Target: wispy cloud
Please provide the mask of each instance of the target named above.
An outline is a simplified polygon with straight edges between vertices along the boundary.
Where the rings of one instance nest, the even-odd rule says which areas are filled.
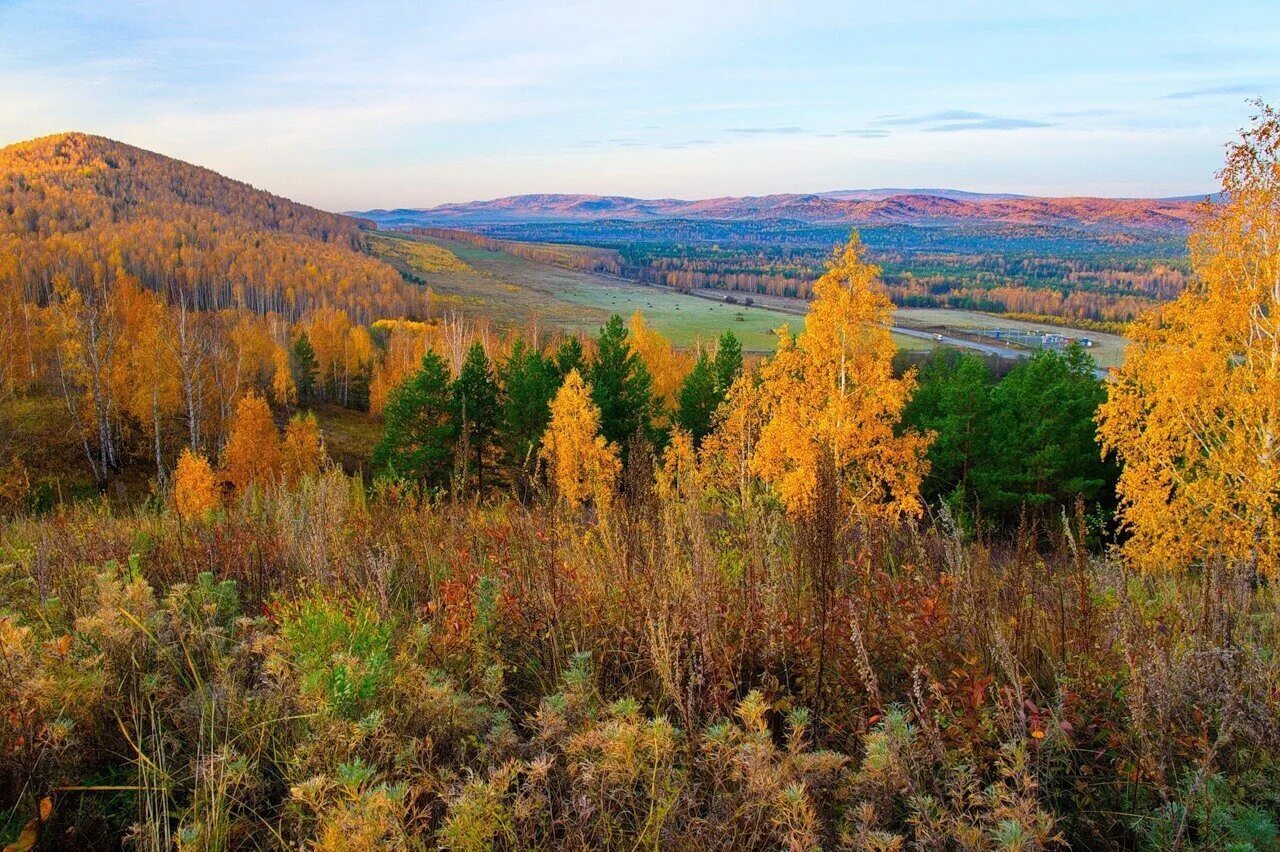
[[[776,134],[783,135],[800,134],[806,132],[804,128],[793,125],[783,125],[785,126],[761,127],[748,127],[728,128],[725,132],[742,135],[771,135]]]
[[[900,115],[882,117],[877,123],[882,125],[901,126],[910,126],[955,121],[978,120],[990,118],[987,114],[963,110],[946,110],[921,115],[899,116]]]
[[[1051,123],[1037,120],[1017,118],[991,117],[951,122],[923,128],[925,132],[954,132],[984,130],[1012,130],[1051,127]]]
[[[900,3],[850,16],[839,0],[780,5],[762,0],[606,0],[549,4],[542,0],[390,0],[369,6],[330,0],[230,0],[205,4],[131,0],[0,0],[0,144],[68,128],[94,131],[205,165],[298,199],[340,210],[575,188],[635,195],[743,194],[890,181],[903,185],[962,185],[1028,192],[1178,195],[1195,190],[1219,162],[1220,145],[1247,117],[1246,97],[1280,95],[1280,24],[1263,15],[1209,15],[1192,0],[1174,0],[1168,15],[1129,17],[1096,0],[1050,14],[989,0]]]
[[[1077,118],[1106,117],[1120,114],[1119,110],[1107,108],[1091,108],[1085,109],[1058,111],[1050,113],[1051,116],[1057,118]]]
[[[1269,87],[1246,84],[1232,84],[1170,93],[1163,96],[1162,100],[1185,100],[1234,95],[1259,95]]]
[[[1051,123],[1033,119],[1001,116],[967,110],[952,109],[917,115],[893,115],[881,117],[876,123],[882,126],[903,127],[917,127],[924,132],[952,132],[990,130],[1008,130],[1050,127]]]
[[[646,143],[634,138],[608,138],[606,139],[596,139],[586,140],[578,143],[578,147],[599,147],[603,148],[618,147],[641,147]]]

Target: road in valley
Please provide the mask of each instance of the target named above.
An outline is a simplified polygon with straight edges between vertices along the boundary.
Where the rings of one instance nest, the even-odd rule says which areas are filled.
[[[997,343],[990,343],[969,338],[929,332],[920,329],[895,325],[890,328],[893,333],[933,342],[937,344],[972,350],[986,355],[1013,360],[1029,358],[1035,350],[1015,348]],[[752,297],[754,304],[774,310],[799,316],[808,315],[808,304],[801,300],[784,297]],[[730,296],[738,297],[731,293],[706,289],[687,291],[679,291],[695,297],[717,301],[727,301]],[[1108,378],[1108,370],[1094,369],[1095,376],[1100,379]],[[656,285],[650,285],[662,289],[677,289]]]

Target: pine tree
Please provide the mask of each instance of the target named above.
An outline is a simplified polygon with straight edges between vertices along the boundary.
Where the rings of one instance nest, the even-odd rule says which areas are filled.
[[[714,364],[716,380],[716,388],[721,403],[737,379],[741,375],[743,368],[743,359],[741,345],[732,331],[726,330],[720,337],[714,360]]]
[[[493,443],[501,412],[498,397],[498,389],[490,362],[480,342],[476,341],[469,348],[458,376],[451,387],[455,428],[458,435],[463,436],[471,456],[467,463],[474,466],[478,491],[484,489],[484,461]]]
[[[501,414],[498,429],[506,465],[525,492],[532,483],[531,479],[542,437],[550,418],[550,403],[560,385],[554,364],[544,359],[537,350],[518,339],[500,370],[501,392]]]
[[[432,351],[423,357],[420,369],[391,391],[384,413],[385,426],[383,436],[375,448],[373,458],[375,466],[398,476],[414,479],[432,486],[444,485],[450,470],[456,433],[454,421],[449,369],[445,361]]]
[[[315,392],[318,373],[318,363],[315,351],[305,331],[302,331],[293,345],[290,358],[297,400],[300,405],[310,404]]]
[[[581,340],[575,336],[569,336],[562,341],[551,364],[556,375],[557,385],[562,384],[567,375],[574,370],[584,371],[585,365],[585,359]]]
[[[700,446],[704,437],[712,430],[715,412],[723,400],[723,395],[719,390],[716,366],[704,350],[699,356],[692,369],[686,377],[679,391],[676,424],[691,435],[695,446]]]
[[[1093,373],[1097,366],[1079,345],[1073,345],[1064,353],[1042,350],[1015,368],[991,390],[991,414],[984,429],[988,442],[983,463],[973,471],[973,482],[980,509],[1011,526],[1025,509],[1056,517],[1079,497],[1091,503],[1110,503],[1117,470],[1103,457],[1096,437],[1095,416],[1107,393]]]
[[[903,412],[903,424],[920,432],[935,434],[928,452],[930,467],[922,488],[924,498],[931,503],[940,498],[956,499],[967,505],[971,496],[971,476],[974,470],[983,465],[992,434],[990,422],[992,381],[989,370],[983,358],[945,347],[937,351],[920,371],[918,387]]]
[[[627,329],[621,317],[615,313],[600,331],[597,356],[590,368],[591,397],[600,411],[601,431],[607,442],[624,447],[632,436],[638,433],[649,438],[651,430],[652,399],[651,394],[652,379],[642,360],[630,347]]]
[[[370,411],[371,388],[374,366],[371,362],[361,364],[352,369],[346,380],[344,396],[344,406],[354,410],[366,412]]]

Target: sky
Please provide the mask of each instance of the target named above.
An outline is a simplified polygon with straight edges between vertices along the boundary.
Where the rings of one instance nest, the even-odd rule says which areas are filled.
[[[1210,192],[1227,142],[1250,117],[1249,98],[1280,99],[1280,17],[1274,0],[1043,3],[973,0],[838,2],[730,0],[482,0],[398,2],[79,2],[0,0],[0,145],[70,129],[99,134],[199,164],[279,194],[331,210],[413,207],[534,192],[589,193],[688,198],[883,187],[938,187],[1048,195],[1170,196]]]

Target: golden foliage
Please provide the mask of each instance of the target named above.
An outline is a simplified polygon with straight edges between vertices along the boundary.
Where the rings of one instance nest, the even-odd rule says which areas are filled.
[[[1107,401],[1099,412],[1099,435],[1106,450],[1115,451],[1124,464],[1118,487],[1123,521],[1131,534],[1126,551],[1138,565],[1170,568],[1217,556],[1247,562],[1272,577],[1280,570],[1280,336],[1280,115],[1265,107],[1257,121],[1230,150],[1221,181],[1228,200],[1208,217],[1191,239],[1194,281],[1176,302],[1134,324],[1125,364],[1113,374]]]
[[[733,384],[717,415],[716,429],[703,440],[701,459],[706,481],[719,488],[735,490],[745,498],[752,476],[751,463],[765,418],[757,378],[749,372],[744,372]]]
[[[691,366],[691,360],[688,355],[676,352],[672,347],[670,341],[649,325],[638,309],[631,317],[629,340],[632,349],[641,359],[652,376],[652,395],[669,406],[675,402],[682,383]]]
[[[211,466],[204,456],[186,449],[179,457],[175,473],[173,494],[176,508],[179,515],[185,519],[192,519],[202,517],[219,504],[219,495]]]
[[[23,292],[28,302],[47,295],[37,282],[48,282],[56,271],[65,273],[76,288],[85,288],[95,276],[111,281],[119,272],[136,277],[144,286],[199,309],[216,310],[238,307],[260,314],[275,312],[294,320],[324,305],[342,308],[362,323],[378,315],[414,313],[427,309],[424,292],[406,283],[390,266],[359,251],[364,239],[359,220],[310,208],[192,165],[100,137],[72,133],[42,138],[0,149],[0,256],[10,256],[13,262],[0,265],[0,293]]]
[[[30,474],[24,462],[14,455],[10,460],[7,466],[0,469],[0,517],[23,509],[27,500],[31,484]]]
[[[375,359],[375,351],[371,335],[365,327],[353,323],[345,311],[326,306],[310,314],[299,326],[299,331],[305,331],[313,348],[316,360],[318,387],[324,396],[346,404],[353,381],[363,371],[372,369]]]
[[[792,515],[807,516],[814,512],[823,455],[830,456],[851,510],[892,517],[920,512],[919,486],[926,469],[927,438],[914,433],[894,434],[901,414],[916,384],[913,372],[899,379],[893,375],[892,363],[896,348],[889,330],[893,308],[879,281],[879,269],[865,260],[865,249],[856,233],[814,286],[815,297],[803,333],[797,341],[784,329],[776,355],[760,367],[760,402],[765,418],[751,461],[751,470],[773,486]]]
[[[670,441],[663,453],[662,460],[655,473],[655,493],[664,504],[693,498],[699,491],[703,479],[697,463],[697,457],[692,435],[686,430],[677,427],[673,429]]]
[[[281,447],[283,481],[291,487],[305,477],[314,475],[320,470],[327,458],[320,429],[314,414],[309,412],[293,416],[287,425]]]
[[[398,236],[394,237],[371,234],[368,236],[371,249],[378,256],[403,265],[412,273],[419,274],[460,273],[474,272],[473,268],[458,258],[454,253],[443,247],[435,244]]]
[[[268,485],[276,481],[281,473],[282,458],[279,434],[270,409],[265,399],[256,393],[249,393],[242,397],[237,405],[228,440],[223,452],[223,471],[227,479],[239,489],[244,489],[252,483]]]
[[[551,404],[551,418],[540,454],[548,466],[549,478],[559,497],[572,507],[579,507],[590,497],[601,510],[608,507],[621,466],[617,447],[609,443],[599,434],[600,412],[591,399],[589,388],[576,370],[570,372]]]
[[[292,373],[288,351],[283,346],[277,345],[273,351],[272,360],[273,368],[271,389],[272,397],[277,404],[283,406],[294,405],[297,401],[297,389]]]
[[[373,324],[374,331],[385,336],[386,350],[382,358],[375,366],[370,384],[370,411],[378,415],[384,410],[392,390],[417,370],[426,353],[435,349],[440,336],[438,326],[432,323],[398,319],[394,320],[379,320]]]

